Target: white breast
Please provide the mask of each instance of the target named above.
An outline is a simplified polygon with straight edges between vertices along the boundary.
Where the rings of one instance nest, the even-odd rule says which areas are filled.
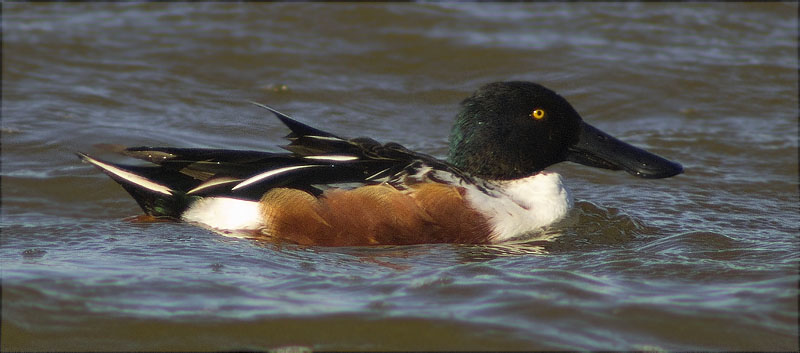
[[[572,207],[573,203],[572,195],[563,184],[561,176],[557,173],[551,172],[543,172],[523,179],[493,182],[497,195],[488,195],[474,188],[468,187],[466,197],[477,210],[489,216],[489,221],[493,229],[492,242],[499,243],[524,233],[534,231],[563,219]]]

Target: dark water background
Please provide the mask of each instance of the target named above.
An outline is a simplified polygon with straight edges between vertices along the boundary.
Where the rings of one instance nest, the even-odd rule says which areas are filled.
[[[328,4],[201,4],[6,3],[2,4],[2,338],[2,350],[265,350],[290,345],[322,350],[509,349],[672,350],[798,350],[798,148],[797,5],[793,3],[718,3]],[[306,122],[346,136],[367,135],[441,157],[446,153],[446,139],[458,102],[483,83],[513,79],[536,80],[567,97],[588,122],[622,139],[683,163],[687,173],[667,180],[642,180],[620,173],[567,164],[556,166],[577,198],[576,209],[563,224],[549,231],[556,240],[499,246],[434,245],[362,248],[285,247],[226,237],[184,223],[132,223],[125,218],[141,212],[121,187],[73,155],[74,150],[95,153],[93,143],[276,150],[287,130],[268,114],[246,102],[252,100],[272,105]]]

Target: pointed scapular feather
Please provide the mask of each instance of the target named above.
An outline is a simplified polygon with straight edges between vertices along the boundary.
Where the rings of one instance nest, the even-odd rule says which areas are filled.
[[[173,190],[166,186],[159,184],[148,179],[125,170],[93,158],[83,153],[76,153],[81,159],[98,167],[102,170],[118,177],[131,183],[152,191],[171,196],[173,191]]]
[[[341,140],[341,138],[330,133],[320,130],[299,122],[273,108],[263,104],[251,101],[251,103],[257,106],[268,110],[277,116],[292,132],[288,137],[307,136],[311,135],[315,136],[330,137],[336,138]]]

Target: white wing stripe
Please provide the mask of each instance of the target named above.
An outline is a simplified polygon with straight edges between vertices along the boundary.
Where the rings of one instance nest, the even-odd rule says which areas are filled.
[[[241,181],[241,179],[227,178],[216,178],[218,179],[213,179],[205,182],[192,189],[187,192],[187,194],[192,194],[205,189],[211,187],[228,183],[236,182]]]
[[[235,190],[270,177],[283,173],[290,171],[304,168],[315,167],[327,167],[327,165],[300,165],[298,166],[292,166],[271,170],[254,176],[247,179],[233,187],[232,190]]]
[[[360,158],[356,156],[344,155],[319,155],[315,156],[305,156],[304,159],[318,160],[341,161],[347,161],[356,160]]]
[[[346,141],[342,139],[337,137],[326,136],[308,135],[301,136],[305,138],[309,138],[327,141],[338,141],[336,142],[342,141]]]

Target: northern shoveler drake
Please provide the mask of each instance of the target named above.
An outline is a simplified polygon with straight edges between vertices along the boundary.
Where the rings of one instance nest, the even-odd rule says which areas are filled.
[[[625,143],[587,124],[565,98],[537,83],[516,81],[489,83],[463,101],[450,135],[449,155],[446,161],[409,150],[397,143],[382,144],[370,138],[345,138],[305,125],[270,107],[254,103],[275,114],[291,131],[285,153],[237,150],[159,147],[132,147],[119,150],[122,154],[150,162],[155,165],[140,166],[115,164],[78,153],[81,159],[99,168],[130,193],[147,215],[197,223],[222,232],[247,232],[255,237],[308,245],[337,246],[437,243],[498,243],[535,231],[562,219],[574,203],[559,174],[544,169],[565,160],[595,167],[625,171],[640,178],[666,178],[682,173],[681,165]]]

